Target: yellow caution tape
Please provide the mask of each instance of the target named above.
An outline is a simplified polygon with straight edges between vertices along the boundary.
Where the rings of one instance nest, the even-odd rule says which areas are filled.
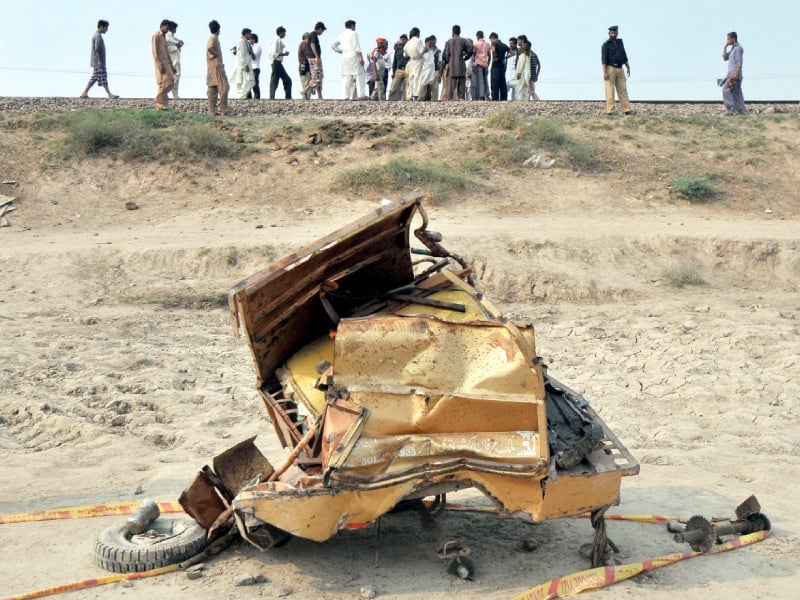
[[[0,515],[0,524],[4,524],[65,519],[80,519],[106,516],[129,515],[134,513],[140,504],[136,503],[117,503],[92,505],[7,515]],[[162,514],[183,512],[182,506],[175,502],[159,502],[158,506]]]
[[[671,554],[637,563],[607,567],[600,567],[579,572],[538,585],[515,597],[514,600],[549,600],[573,595],[610,586],[645,572],[660,568],[704,554],[700,552],[684,552]],[[0,516],[0,524],[16,523],[60,519],[74,519],[133,514],[140,503],[116,503],[75,507]],[[62,585],[8,598],[3,600],[24,600],[126,580],[132,580],[155,576],[179,570],[178,564],[143,572],[115,575]],[[708,554],[722,553],[756,543],[769,537],[770,531],[761,531],[732,539],[724,544],[714,547]],[[605,519],[655,523],[665,523],[669,521],[685,522],[685,519],[658,515],[605,515]],[[504,511],[495,507],[487,506],[446,503],[446,510],[500,514]],[[162,514],[184,512],[179,503],[161,502],[157,504]]]
[[[608,567],[600,567],[579,572],[538,585],[515,597],[514,600],[547,600],[574,595],[587,591],[603,588],[628,579],[641,573],[661,568],[680,561],[704,555],[702,552],[685,552],[671,554],[637,563]],[[756,543],[769,537],[770,531],[760,531],[736,538],[724,544],[715,547],[707,554],[716,554],[729,551]]]
[[[630,521],[648,523],[666,523],[670,521],[676,521],[684,523],[688,520],[684,518],[656,515],[627,515],[607,514],[603,516],[607,520],[611,520]],[[591,515],[583,515],[588,518]]]
[[[19,595],[9,597],[3,600],[25,600],[47,596],[69,591],[78,590],[118,582],[124,580],[133,580],[156,576],[176,571],[180,568],[178,564],[168,566],[141,572],[114,575],[92,579],[89,579],[73,583],[60,585]]]

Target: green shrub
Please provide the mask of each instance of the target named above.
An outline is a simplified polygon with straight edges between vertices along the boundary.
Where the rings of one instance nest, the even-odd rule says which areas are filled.
[[[663,278],[669,286],[681,288],[690,285],[703,285],[705,282],[701,275],[699,264],[692,262],[684,262],[672,266],[666,269],[663,273]]]
[[[523,123],[523,117],[518,111],[511,109],[504,109],[487,118],[484,122],[485,126],[493,129],[514,130],[518,129]]]
[[[541,117],[533,119],[527,123],[524,129],[525,135],[523,135],[538,146],[536,147],[554,150],[563,147],[568,144],[571,140],[562,122],[556,119],[548,117]]]
[[[339,187],[361,193],[375,192],[383,195],[399,191],[421,189],[434,197],[446,198],[467,188],[470,178],[457,167],[435,161],[417,161],[402,157],[397,157],[382,165],[359,167],[342,172],[337,179]]]
[[[522,163],[531,156],[532,152],[540,153],[545,152],[552,158],[556,158],[566,162],[569,166],[579,171],[592,172],[603,170],[605,166],[600,157],[600,153],[594,145],[574,139],[567,130],[562,120],[550,117],[524,117],[510,108],[488,118],[485,122],[487,127],[505,130],[499,133],[489,133],[482,138],[483,151],[493,165],[513,171],[522,168]]]
[[[238,147],[224,132],[216,128],[215,122],[205,115],[182,114],[153,111],[121,110],[108,111],[91,109],[53,118],[43,118],[37,121],[39,127],[52,129],[56,123],[65,130],[65,139],[60,148],[60,153],[67,158],[105,155],[116,156],[128,161],[147,159],[184,158],[219,158],[236,156]]]
[[[701,177],[678,177],[673,180],[671,187],[672,191],[680,197],[688,200],[692,202],[705,202],[713,199],[719,194],[719,190],[715,183],[713,176],[706,175]]]
[[[584,142],[571,141],[567,144],[566,149],[567,159],[569,164],[573,169],[584,172],[596,172],[601,171],[605,168],[605,164],[600,160],[599,152],[595,146]]]

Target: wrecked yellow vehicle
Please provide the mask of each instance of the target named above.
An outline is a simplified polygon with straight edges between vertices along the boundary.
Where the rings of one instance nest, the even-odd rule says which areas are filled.
[[[409,506],[423,512],[423,522],[437,533],[440,557],[455,559],[464,567],[465,545],[447,541],[430,519],[431,503],[441,506],[447,493],[475,487],[493,501],[499,514],[533,522],[591,512],[596,530],[593,557],[600,564],[607,549],[601,515],[619,500],[621,478],[638,473],[638,464],[582,397],[552,378],[536,352],[533,326],[508,321],[474,286],[467,262],[443,248],[440,235],[428,230],[428,217],[418,198],[409,198],[389,205],[283,259],[235,286],[228,294],[236,332],[243,331],[253,355],[258,388],[279,440],[291,453],[282,465],[273,467],[249,439],[213,459],[180,498],[185,510],[211,532],[225,522],[234,523],[241,537],[264,549],[279,545],[293,535],[322,542],[343,529],[376,520],[390,511]],[[412,226],[414,236],[422,248],[411,248]],[[457,573],[468,577],[472,566]]]

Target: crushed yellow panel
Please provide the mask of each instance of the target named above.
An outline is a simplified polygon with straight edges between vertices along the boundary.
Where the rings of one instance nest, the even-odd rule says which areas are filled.
[[[283,375],[282,384],[286,385],[287,380],[295,396],[295,401],[301,401],[312,413],[316,419],[322,414],[326,402],[325,393],[315,387],[320,375],[317,368],[323,361],[332,364],[334,359],[334,342],[329,336],[325,335],[304,347],[289,359],[285,370],[281,370]]]
[[[500,323],[484,323],[473,325],[466,323],[453,323],[421,317],[377,316],[341,320],[336,336],[334,372],[337,388],[379,390],[394,387],[448,392],[457,395],[484,395],[489,400],[507,395],[529,395],[532,400],[544,398],[544,386],[541,371],[532,367],[533,358],[512,330]]]
[[[373,521],[393,508],[413,487],[413,482],[378,490],[366,491],[345,491],[319,487],[301,490],[279,483],[264,483],[242,492],[233,501],[234,509],[297,536],[317,541],[326,541],[338,531],[353,523],[363,523]]]

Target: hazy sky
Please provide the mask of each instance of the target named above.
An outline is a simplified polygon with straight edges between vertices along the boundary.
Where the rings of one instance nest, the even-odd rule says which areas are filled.
[[[731,1],[683,0],[617,0],[611,3],[594,0],[562,0],[494,3],[483,1],[438,2],[411,0],[388,2],[314,0],[246,3],[199,0],[104,0],[0,0],[6,30],[0,38],[0,96],[78,96],[89,77],[90,38],[100,17],[111,22],[105,38],[111,91],[126,97],[153,97],[155,88],[149,39],[164,17],[179,22],[178,37],[183,39],[181,92],[184,97],[205,97],[205,48],[209,20],[216,19],[222,24],[221,39],[229,76],[235,59],[230,53],[243,27],[251,27],[266,47],[279,24],[287,27],[287,70],[297,86],[296,51],[302,32],[310,30],[318,19],[329,27],[322,39],[327,98],[340,97],[339,58],[329,47],[347,19],[354,18],[364,51],[371,50],[378,35],[393,42],[415,25],[424,35],[436,34],[441,48],[455,22],[461,25],[463,34],[473,36],[476,30],[495,31],[504,39],[523,32],[529,36],[544,68],[537,90],[542,99],[600,99],[603,94],[600,63],[600,46],[607,37],[607,26],[618,24],[633,68],[629,88],[632,99],[680,99],[719,100],[721,95],[714,81],[727,70],[720,56],[727,31],[736,30],[744,50],[744,93],[747,100],[800,100],[800,62],[792,50],[791,32],[800,22],[799,0]],[[268,88],[270,67],[265,53],[262,65],[262,91]],[[91,95],[102,96],[101,90],[94,88]]]

